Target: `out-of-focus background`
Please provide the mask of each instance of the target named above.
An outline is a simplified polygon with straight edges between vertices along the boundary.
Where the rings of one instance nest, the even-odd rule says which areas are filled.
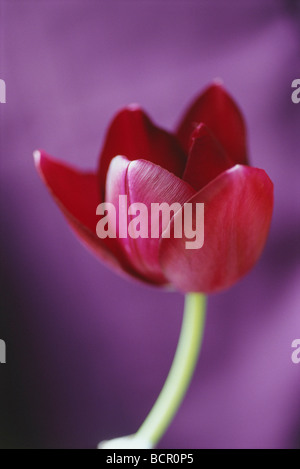
[[[275,211],[269,240],[261,259],[252,272],[228,292],[209,298],[207,327],[202,354],[191,387],[173,423],[160,444],[161,448],[291,448],[300,446],[300,365],[292,364],[292,340],[300,338],[299,201],[299,140],[300,106],[291,102],[291,82],[300,76],[300,21],[298,1],[182,1],[0,0],[0,76],[7,84],[7,104],[0,104],[1,132],[0,189],[1,221],[1,294],[0,337],[7,343],[7,365],[0,364],[0,447],[41,448],[93,448],[101,440],[135,432],[150,409],[167,375],[177,342],[183,309],[183,296],[129,282],[111,272],[80,245],[37,175],[32,158],[33,149],[42,148],[57,158],[87,169],[95,168],[107,125],[117,109],[132,102],[139,102],[159,125],[172,130],[192,98],[215,77],[220,77],[242,108],[248,127],[250,159],[253,165],[265,169],[275,184]]]

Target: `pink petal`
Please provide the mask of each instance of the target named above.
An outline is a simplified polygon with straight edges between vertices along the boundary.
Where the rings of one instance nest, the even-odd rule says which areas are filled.
[[[200,124],[192,134],[190,151],[189,156],[183,177],[183,180],[189,183],[194,189],[198,191],[221,173],[233,166],[232,162],[226,154],[222,147],[209,130],[204,124]]]
[[[246,131],[242,114],[234,101],[221,84],[215,83],[210,86],[195,100],[186,113],[179,126],[177,132],[177,136],[185,151],[189,151],[190,136],[197,126],[202,122],[211,130],[226,152],[229,158],[236,164],[247,164]]]
[[[124,261],[124,259],[116,257],[117,251],[117,247],[114,239],[99,239],[96,234],[96,226],[100,216],[96,216],[96,208],[100,202],[99,188],[98,183],[97,176],[92,173],[78,171],[73,168],[55,160],[42,151],[34,152],[36,167],[47,187],[64,214],[68,222],[83,243],[91,249],[99,258],[107,263],[120,273],[125,272],[130,275],[139,277]]]
[[[168,224],[168,222],[158,227],[158,238],[151,238],[151,204],[165,202],[171,205],[173,202],[177,202],[181,205],[192,196],[196,193],[189,185],[166,170],[146,160],[138,160],[130,162],[125,157],[119,156],[112,160],[109,168],[106,185],[106,201],[113,203],[117,208],[119,203],[119,195],[127,195],[127,201],[128,207],[134,203],[143,203],[147,208],[147,214],[148,238],[143,238],[139,237],[134,239],[129,236],[126,238],[117,238],[122,248],[133,268],[153,282],[159,284],[165,284],[166,280],[161,270],[158,258],[159,237]],[[128,216],[129,223],[135,216]]]
[[[136,105],[131,105],[119,112],[110,125],[100,159],[99,172],[98,170],[100,185],[104,193],[105,182],[108,168],[111,161],[116,155],[124,155],[130,160],[145,159],[163,167],[181,178],[186,161],[186,157],[175,137],[164,130],[154,125],[147,115]]]
[[[266,241],[270,225],[273,207],[273,185],[267,174],[263,170],[239,165],[237,165],[219,176],[194,196],[189,202],[196,203],[204,203],[204,244],[202,248],[195,250],[185,248],[186,238],[179,239],[169,238],[161,239],[159,255],[163,271],[170,282],[183,292],[199,292],[212,293],[230,287],[252,268],[259,257]],[[179,211],[174,218],[181,216]]]

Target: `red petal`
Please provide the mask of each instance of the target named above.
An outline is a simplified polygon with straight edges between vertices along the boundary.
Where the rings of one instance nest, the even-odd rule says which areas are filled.
[[[153,282],[163,284],[167,282],[161,271],[158,256],[159,237],[161,233],[167,226],[168,222],[158,228],[158,238],[151,238],[151,204],[165,202],[171,205],[173,202],[177,202],[181,205],[192,196],[196,193],[189,185],[166,170],[148,161],[142,160],[138,160],[131,162],[124,157],[118,156],[112,160],[107,176],[106,191],[105,199],[118,207],[119,203],[119,195],[127,195],[127,207],[136,202],[144,204],[147,208],[147,220],[143,219],[147,225],[148,233],[148,238],[138,238],[134,239],[129,236],[126,238],[117,238],[131,265],[139,272]],[[129,216],[128,223],[135,217]],[[117,220],[120,214],[117,213]]]
[[[130,160],[145,159],[163,167],[181,178],[186,161],[186,157],[175,137],[167,132],[154,125],[146,114],[136,105],[131,105],[118,113],[112,122],[108,131],[103,149],[101,155],[99,169],[99,174],[100,186],[104,193],[105,182],[108,168],[111,161],[116,155],[124,155]]]
[[[194,132],[193,132],[191,140],[191,147],[189,156],[183,177],[183,180],[189,183],[194,189],[198,191],[221,173],[233,166],[232,162],[226,154],[222,147],[209,130],[204,124],[200,124]]]
[[[177,136],[185,151],[188,152],[191,134],[200,123],[204,123],[213,133],[225,150],[227,154],[234,163],[247,164],[246,135],[246,131],[244,121],[241,113],[235,102],[225,90],[222,85],[218,83],[214,83],[205,90],[194,102],[189,108],[178,128],[177,132]]]
[[[265,172],[259,169],[238,165],[223,173],[197,193],[189,202],[193,202],[194,208],[196,203],[204,203],[204,244],[202,248],[193,250],[185,247],[186,238],[176,239],[161,239],[159,253],[161,264],[167,278],[180,290],[187,292],[195,291],[208,293],[215,292],[230,287],[252,268],[262,252],[268,233],[273,209],[273,184]],[[174,218],[182,215],[179,211]]]
[[[36,167],[47,187],[61,209],[70,225],[82,241],[90,248],[104,261],[116,270],[120,272],[125,272],[133,276],[137,276],[127,264],[121,259],[116,257],[117,252],[115,240],[108,238],[102,240],[97,237],[96,232],[96,226],[100,216],[96,216],[96,208],[100,202],[99,187],[96,174],[81,172],[55,160],[42,151],[34,152]]]

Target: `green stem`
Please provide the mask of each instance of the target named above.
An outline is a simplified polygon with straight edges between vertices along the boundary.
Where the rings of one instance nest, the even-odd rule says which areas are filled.
[[[169,426],[179,407],[184,397],[191,380],[197,361],[203,337],[205,320],[206,299],[204,295],[196,293],[188,293],[185,299],[185,308],[181,331],[177,348],[173,362],[164,386],[158,398],[146,419],[137,432],[135,436],[151,443],[153,448],[157,444]]]

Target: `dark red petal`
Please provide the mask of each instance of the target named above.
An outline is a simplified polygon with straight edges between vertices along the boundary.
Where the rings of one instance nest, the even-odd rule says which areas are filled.
[[[198,191],[221,173],[233,166],[233,163],[227,155],[222,147],[209,130],[204,124],[200,124],[194,132],[193,132],[191,140],[191,147],[186,167],[184,173],[183,180],[189,183],[194,189]]]
[[[168,222],[158,228],[158,238],[151,238],[151,204],[165,202],[171,205],[174,201],[181,205],[192,196],[196,193],[189,185],[166,170],[146,160],[138,160],[131,162],[124,157],[118,156],[112,160],[107,177],[105,201],[113,203],[117,208],[119,203],[119,195],[127,195],[127,203],[128,207],[134,203],[139,203],[144,204],[147,208],[147,219],[144,219],[148,229],[148,237],[132,239],[129,235],[127,238],[117,238],[132,265],[135,269],[150,280],[157,283],[166,283],[166,279],[162,273],[158,259],[158,253],[159,237],[161,233],[167,226]],[[135,216],[128,216],[128,222],[135,218]]]
[[[96,174],[79,171],[55,160],[42,151],[34,152],[36,166],[38,171],[50,192],[66,217],[67,221],[82,241],[97,254],[99,258],[107,263],[120,273],[125,272],[130,275],[137,276],[127,264],[121,259],[116,257],[117,252],[114,239],[99,239],[96,234],[96,226],[100,216],[96,216],[96,208],[100,202],[99,188]]]
[[[189,151],[190,136],[195,129],[200,123],[204,123],[213,133],[224,149],[234,164],[247,164],[246,131],[243,117],[239,109],[234,101],[220,83],[215,83],[210,86],[195,100],[186,113],[179,126],[176,134],[185,151]]]
[[[125,155],[130,161],[143,158],[163,167],[179,177],[181,177],[183,173],[186,161],[186,157],[175,137],[164,130],[154,125],[147,115],[136,105],[131,105],[119,112],[112,122],[107,133],[104,146],[101,154],[98,174],[99,176],[100,186],[104,193],[105,182],[108,168],[112,158],[118,155]]]
[[[252,268],[259,257],[266,241],[271,221],[273,206],[273,185],[267,174],[263,170],[240,165],[236,166],[223,173],[206,186],[188,202],[193,202],[195,215],[195,203],[204,203],[204,246],[199,249],[185,249],[186,238],[178,239],[161,239],[159,253],[161,264],[167,278],[180,290],[184,292],[199,292],[212,293],[230,287]],[[178,212],[174,218],[179,217],[183,213]]]

